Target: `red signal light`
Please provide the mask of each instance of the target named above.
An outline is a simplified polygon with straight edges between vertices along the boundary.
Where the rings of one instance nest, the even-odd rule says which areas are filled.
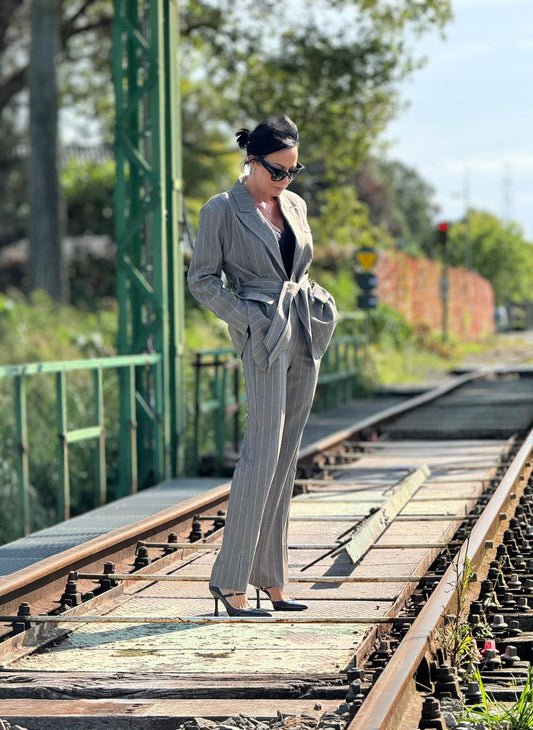
[[[447,222],[442,222],[438,224],[438,227],[439,231],[444,233],[448,231],[448,228],[449,226]]]

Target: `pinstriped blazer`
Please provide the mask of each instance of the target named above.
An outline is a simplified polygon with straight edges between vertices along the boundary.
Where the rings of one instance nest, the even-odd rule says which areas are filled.
[[[279,199],[282,215],[295,235],[295,251],[291,275],[288,279],[275,233],[259,211],[240,179],[231,189],[210,199],[201,210],[197,239],[188,274],[189,287],[194,297],[229,324],[230,337],[240,355],[250,337],[254,360],[261,369],[266,369],[279,355],[291,336],[290,309],[295,307],[305,330],[307,339],[313,356],[318,359],[325,353],[338,319],[334,300],[326,290],[308,278],[307,272],[312,260],[312,237],[307,220],[306,205],[301,197],[285,189]]]

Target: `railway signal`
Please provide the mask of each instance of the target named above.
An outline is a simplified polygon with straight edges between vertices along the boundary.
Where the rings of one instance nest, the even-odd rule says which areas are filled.
[[[373,272],[356,272],[356,283],[362,293],[358,295],[358,307],[362,309],[371,309],[377,307],[377,297],[375,292],[375,288],[377,284],[377,278]]]
[[[358,308],[366,310],[373,309],[377,306],[378,301],[375,289],[377,285],[377,278],[375,274],[372,270],[377,260],[377,253],[375,249],[370,247],[362,247],[355,252],[356,260],[355,275],[356,283],[361,292],[358,294],[357,303]]]
[[[440,222],[438,225],[438,238],[442,251],[445,251],[447,246],[449,225],[447,222]]]

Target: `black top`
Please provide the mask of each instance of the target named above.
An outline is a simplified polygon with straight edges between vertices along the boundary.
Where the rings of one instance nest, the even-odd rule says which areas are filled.
[[[284,218],[284,229],[280,230],[277,226],[267,219],[267,222],[273,231],[278,241],[282,258],[288,279],[290,279],[292,271],[296,243],[294,233]]]
[[[279,245],[287,276],[290,279],[292,271],[295,248],[295,238],[294,233],[288,224],[286,223],[279,239]]]

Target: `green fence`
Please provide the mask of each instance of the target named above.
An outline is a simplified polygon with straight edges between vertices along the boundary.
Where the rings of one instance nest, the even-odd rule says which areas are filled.
[[[193,363],[195,371],[194,434],[191,465],[195,474],[205,471],[223,473],[225,454],[230,453],[229,465],[238,451],[243,429],[245,416],[243,407],[245,403],[244,383],[241,364],[232,347],[218,350],[204,350],[196,352]],[[334,407],[351,399],[361,393],[361,367],[366,354],[366,336],[363,332],[364,322],[361,316],[344,314],[326,353],[322,360],[313,410],[317,411]]]
[[[92,442],[93,447],[82,463],[76,459],[77,468],[93,472],[89,478],[96,505],[108,501],[108,484],[107,471],[111,462],[116,476],[112,498],[136,492],[139,483],[137,421],[139,416],[150,419],[153,425],[144,438],[150,441],[152,460],[149,469],[152,484],[164,477],[164,459],[161,427],[162,401],[161,355],[154,355],[121,356],[88,360],[38,363],[0,367],[0,378],[3,418],[2,428],[3,440],[0,462],[3,497],[15,496],[18,508],[12,512],[18,523],[17,534],[29,534],[34,528],[30,496],[34,482],[39,481],[41,495],[50,507],[50,522],[69,519],[71,512],[71,469],[69,464],[72,451],[77,445]],[[149,383],[150,403],[136,397],[136,386],[142,379]],[[111,455],[106,449],[107,432],[113,432],[114,442]],[[16,495],[9,495],[7,487],[10,481],[16,483]],[[55,465],[44,463],[55,452]],[[55,447],[44,447],[54,441]],[[106,413],[106,400],[111,413]],[[55,420],[52,412],[55,404]]]
[[[50,362],[0,367],[0,407],[2,414],[0,425],[0,543],[54,523],[167,478],[163,420],[162,358],[158,353],[74,361]],[[189,473],[224,473],[226,466],[230,467],[239,449],[246,416],[244,383],[241,363],[232,348],[196,352],[193,359],[194,389],[189,395],[188,464]],[[360,319],[344,317],[322,361],[314,409],[331,408],[360,393],[360,370],[365,351]],[[140,392],[149,394],[147,400]]]

